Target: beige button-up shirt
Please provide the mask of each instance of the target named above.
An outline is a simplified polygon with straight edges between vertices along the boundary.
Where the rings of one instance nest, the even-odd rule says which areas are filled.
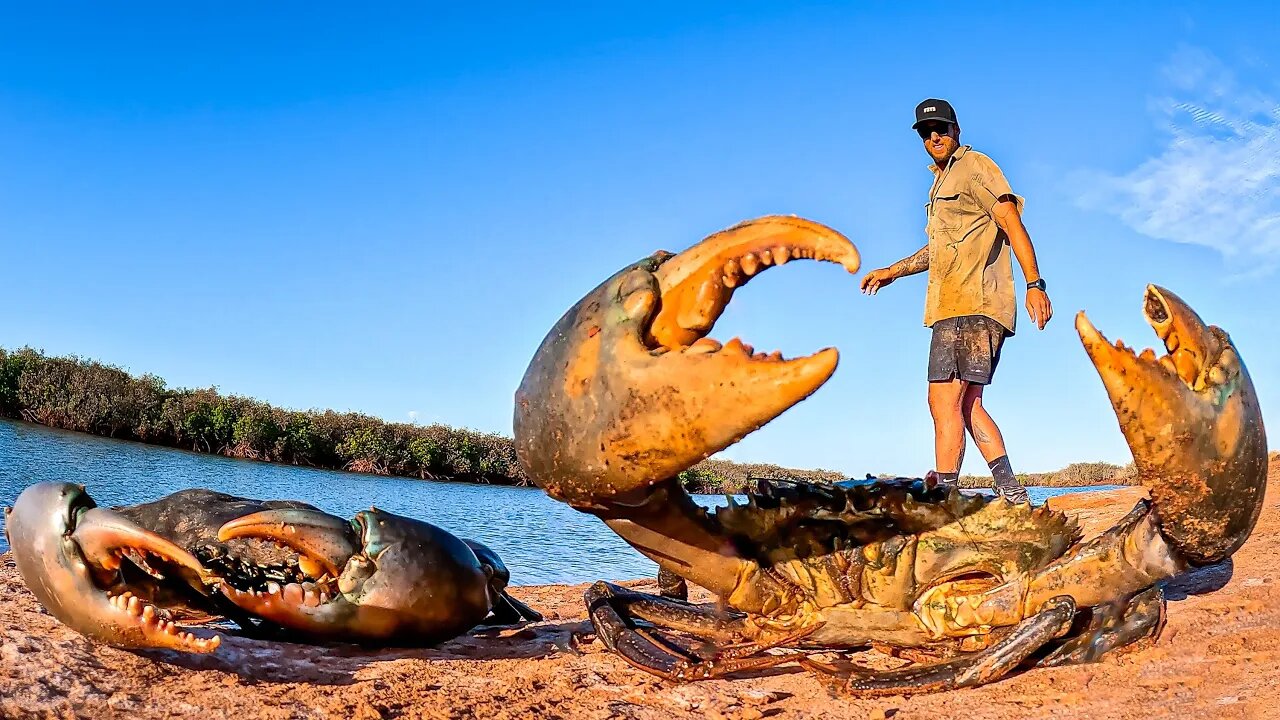
[[[930,326],[942,319],[966,315],[984,315],[997,321],[1012,334],[1015,330],[1016,302],[1008,237],[995,221],[992,210],[999,197],[1013,195],[1021,212],[1024,200],[1013,193],[1001,170],[990,158],[966,145],[956,150],[943,171],[931,163],[929,167],[935,176],[926,208],[929,263],[924,324]]]

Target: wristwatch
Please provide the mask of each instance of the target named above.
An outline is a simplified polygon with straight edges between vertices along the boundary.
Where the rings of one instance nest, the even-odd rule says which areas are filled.
[[[1042,277],[1033,282],[1029,282],[1026,286],[1028,290],[1033,289],[1038,289],[1045,292],[1047,286],[1045,281]]]

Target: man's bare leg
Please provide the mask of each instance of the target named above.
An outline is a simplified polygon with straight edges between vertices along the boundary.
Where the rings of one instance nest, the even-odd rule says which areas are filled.
[[[962,402],[971,383],[957,379],[945,381],[933,381],[929,383],[928,400],[935,430],[935,466],[940,482],[956,485],[966,440],[965,433],[966,425],[962,411]]]
[[[989,463],[1007,454],[1001,432],[982,404],[982,397],[985,385],[969,384],[964,394],[961,407],[962,415],[966,427],[985,460]]]
[[[1013,473],[1007,454],[1001,433],[993,418],[988,414],[982,403],[983,385],[970,384],[964,394],[961,405],[961,411],[965,426],[974,440],[992,472],[997,492],[1014,503],[1028,502],[1029,498],[1025,489]]]

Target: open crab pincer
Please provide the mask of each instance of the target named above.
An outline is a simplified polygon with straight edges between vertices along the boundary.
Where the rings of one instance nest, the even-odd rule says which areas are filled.
[[[12,508],[6,508],[6,534],[20,574],[37,599],[58,620],[93,640],[123,648],[162,648],[199,653],[211,652],[219,646],[220,637],[202,638],[180,629],[173,608],[207,607],[215,578],[187,549],[139,525],[117,511],[98,507],[82,486],[67,483],[47,482],[31,485],[20,494]]]
[[[422,645],[445,641],[487,621],[499,624],[541,619],[540,615],[505,592],[511,574],[495,553],[479,542],[460,539],[435,525],[373,508],[346,520],[314,509],[267,510],[238,518],[221,526],[219,540],[250,539],[280,543],[301,554],[300,566],[309,568],[306,579],[254,588],[222,587],[227,597],[244,611],[304,635],[379,645]]]

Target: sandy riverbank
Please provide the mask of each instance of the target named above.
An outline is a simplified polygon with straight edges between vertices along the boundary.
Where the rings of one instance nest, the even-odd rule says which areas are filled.
[[[212,656],[184,656],[162,652],[135,653],[94,645],[45,614],[21,581],[8,555],[0,555],[0,717],[168,718],[172,717],[233,718],[557,718],[780,717],[829,718],[1079,718],[1280,718],[1280,469],[1273,464],[1265,509],[1251,539],[1229,562],[1179,579],[1170,586],[1169,622],[1160,642],[1093,665],[1027,672],[988,687],[934,695],[864,699],[832,696],[823,682],[791,666],[739,678],[683,685],[666,684],[633,669],[595,642],[580,599],[585,585],[521,587],[513,592],[548,615],[545,622],[525,628],[475,633],[430,650],[366,652],[346,646],[322,648],[224,636],[223,646]],[[1087,532],[1103,529],[1130,508],[1142,490],[1128,487],[1117,492],[1073,494],[1054,499],[1053,505],[1080,515]],[[653,591],[652,582],[626,583]]]

